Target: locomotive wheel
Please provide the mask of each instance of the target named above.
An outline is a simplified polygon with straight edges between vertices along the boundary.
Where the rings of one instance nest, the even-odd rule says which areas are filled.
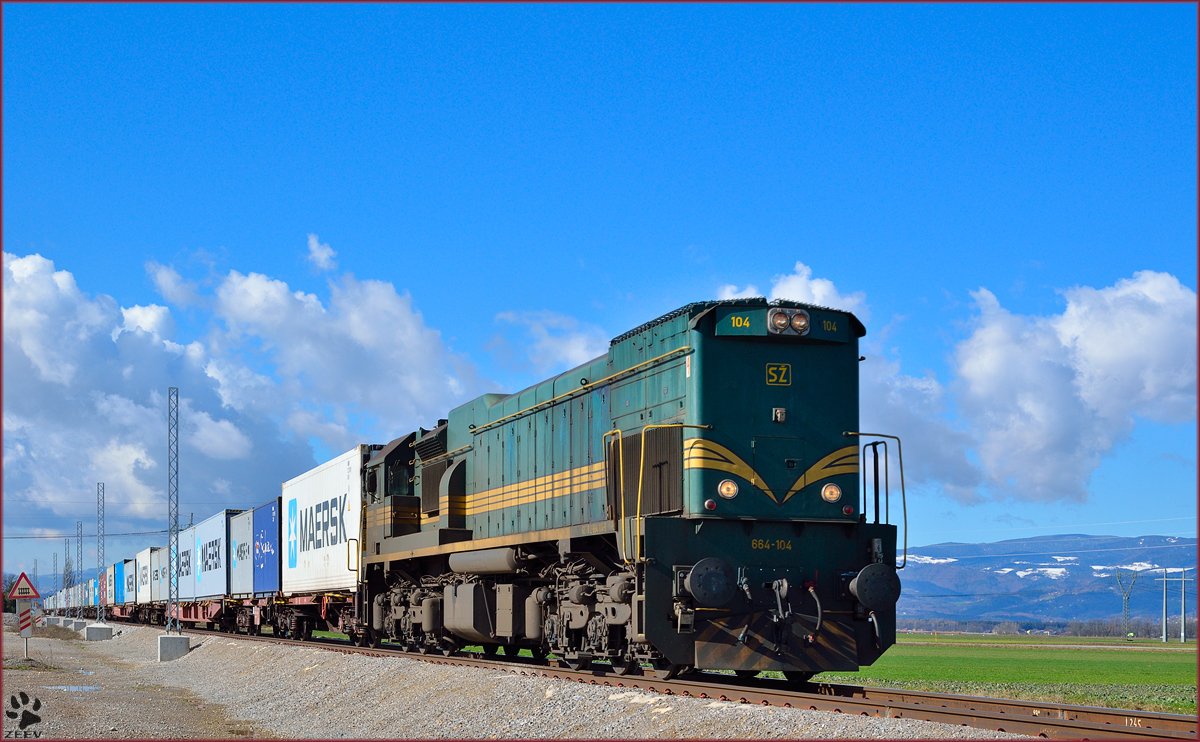
[[[580,657],[570,658],[564,657],[563,660],[571,670],[585,670],[589,668],[591,664],[591,657],[579,658]]]
[[[482,644],[482,651],[485,656],[495,656],[500,648],[500,644]]]
[[[417,651],[421,654],[426,655],[430,654],[433,648],[427,644],[420,644]]]
[[[792,683],[807,683],[813,677],[814,673],[805,671],[784,671],[783,673],[786,680]]]
[[[740,678],[752,678],[756,677],[759,673],[759,671],[753,670],[735,670],[736,676]]]
[[[663,657],[652,662],[652,674],[659,679],[664,680],[668,680],[677,676],[685,669],[686,665],[671,663]]]
[[[499,647],[505,656],[512,657],[518,656],[522,648],[514,644],[504,644]]]
[[[617,675],[623,676],[632,674],[635,670],[639,668],[639,663],[628,655],[618,658],[612,658],[611,663],[613,670]]]
[[[548,654],[548,650],[544,647],[539,646],[539,647],[532,649],[531,652],[533,658],[539,660],[544,659]]]

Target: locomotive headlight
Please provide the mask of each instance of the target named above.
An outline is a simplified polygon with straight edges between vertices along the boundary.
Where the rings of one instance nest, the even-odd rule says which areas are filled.
[[[840,487],[832,482],[822,487],[821,496],[826,502],[833,503],[838,501],[841,497],[842,493]]]
[[[807,334],[810,324],[810,319],[807,312],[801,310],[794,314],[790,320],[790,324],[793,330],[801,334]]]
[[[786,312],[779,310],[775,310],[770,317],[770,323],[771,327],[774,331],[779,332],[786,330],[789,325],[789,318]]]
[[[739,489],[737,484],[733,481],[729,479],[725,479],[720,482],[718,486],[718,492],[720,496],[726,499],[732,499],[737,496]]]

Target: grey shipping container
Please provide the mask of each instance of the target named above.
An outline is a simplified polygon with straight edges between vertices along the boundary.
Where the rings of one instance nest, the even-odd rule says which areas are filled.
[[[190,527],[180,532],[179,539],[179,602],[189,602],[195,600],[195,572],[198,566],[195,531],[195,527]]]
[[[195,526],[196,549],[198,554],[198,568],[195,573],[196,583],[196,599],[208,599],[230,594],[230,563],[228,551],[230,518],[242,511],[225,509]]]
[[[151,557],[153,553],[159,551],[162,547],[150,547],[137,554],[136,559],[136,604],[147,604],[151,602],[152,576],[152,561],[157,561]]]
[[[136,601],[136,560],[132,559],[127,559],[123,561],[123,574],[124,586],[122,594],[122,604],[134,604]]]
[[[247,510],[232,517],[230,521],[230,592],[235,597],[250,597],[254,591],[253,580],[254,576],[253,543],[253,511]]]
[[[162,548],[151,553],[151,603],[165,602],[167,595],[165,576],[167,572],[169,557],[167,548]]]

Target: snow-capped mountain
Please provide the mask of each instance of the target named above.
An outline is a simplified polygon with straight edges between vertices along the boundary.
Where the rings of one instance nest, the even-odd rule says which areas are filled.
[[[1128,587],[1133,580],[1130,601],[1131,616],[1160,617],[1163,583],[1155,580],[1165,576],[1178,578],[1186,567],[1189,579],[1197,575],[1197,539],[1153,536],[1131,538],[1069,534],[1012,540],[985,544],[946,543],[909,548],[907,567],[900,571],[903,590],[898,606],[899,617],[920,618],[1063,621],[1118,617],[1122,614],[1122,583]],[[1180,597],[1178,581],[1168,586],[1168,611],[1178,615]],[[1188,613],[1195,613],[1196,582],[1188,586]]]

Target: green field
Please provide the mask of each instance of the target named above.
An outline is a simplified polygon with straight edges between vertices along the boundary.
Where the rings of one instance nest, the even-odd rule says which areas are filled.
[[[905,635],[875,664],[856,673],[825,673],[814,679],[824,681],[1055,702],[1195,714],[1197,671],[1195,645],[1172,645],[1149,641],[1131,643],[1118,640],[1074,637],[998,637],[974,635],[938,635],[936,644],[932,635]],[[1112,648],[1091,648],[1077,645],[1105,646]],[[1048,645],[1076,645],[1062,648]]]

